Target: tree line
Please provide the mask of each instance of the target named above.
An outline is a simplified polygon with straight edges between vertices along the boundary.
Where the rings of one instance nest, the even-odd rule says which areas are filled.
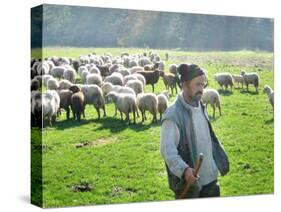
[[[128,47],[151,48],[167,49],[194,50],[198,51],[209,50],[239,50],[243,49],[273,51],[273,40],[274,24],[273,19],[232,16],[207,15],[197,14],[151,11],[146,11],[122,9],[101,8],[74,6],[51,5],[46,4],[31,9],[31,47],[50,46],[98,47]]]

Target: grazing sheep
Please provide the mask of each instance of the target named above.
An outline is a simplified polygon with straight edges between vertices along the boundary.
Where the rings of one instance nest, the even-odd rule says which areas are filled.
[[[123,74],[121,75],[124,77],[130,75],[130,73],[128,69],[123,67],[119,69],[118,68],[117,73]]]
[[[139,71],[144,71],[144,68],[139,66],[136,66],[130,69],[129,70],[130,73],[133,74]]]
[[[267,85],[265,85],[264,88],[263,92],[267,94],[268,98],[269,101],[273,108],[274,108],[274,91]]]
[[[162,72],[161,70],[160,75],[163,79],[163,81],[167,90],[169,91],[169,87],[171,90],[173,96],[173,93],[174,87],[177,94],[178,93],[177,88],[176,80],[176,76],[174,74],[170,73],[165,73],[163,70]]]
[[[74,69],[70,68],[71,69],[66,69],[63,74],[63,78],[71,82],[71,83],[75,83],[76,77],[76,73]]]
[[[80,61],[78,60],[73,60],[72,63],[72,65],[76,72],[78,73],[79,66],[81,65]]]
[[[47,89],[50,90],[57,90],[59,88],[59,84],[58,80],[54,78],[50,78],[47,82]]]
[[[76,118],[79,123],[81,119],[81,114],[84,114],[85,104],[85,98],[83,93],[79,87],[75,85],[69,88],[69,90],[73,93],[71,97],[71,107],[73,114],[74,118]]]
[[[31,94],[31,116],[32,126],[35,127],[42,127],[42,93],[39,91],[32,91]]]
[[[73,92],[67,89],[62,89],[64,90],[60,90],[59,89],[58,94],[60,98],[60,108],[63,108],[66,112],[66,117],[68,121],[70,117],[71,98],[73,93]],[[70,86],[69,88],[71,88]]]
[[[104,114],[104,118],[106,116],[105,105],[103,94],[103,93],[100,87],[96,85],[78,85],[81,89],[84,95],[85,99],[85,105],[89,104],[94,106],[98,114],[98,121],[100,118],[100,109],[103,109]]]
[[[31,91],[34,91],[39,89],[40,87],[40,82],[36,79],[32,79],[31,82]]]
[[[130,80],[126,83],[125,87],[127,87],[132,88],[135,92],[136,95],[140,94],[138,93],[142,93],[144,92],[144,88],[143,85],[141,81],[137,79],[138,80]]]
[[[128,62],[130,63],[128,65],[131,69],[133,67],[137,67],[138,65],[138,61],[136,60],[132,60]]]
[[[33,79],[36,80],[34,79],[38,80],[39,84],[40,84],[39,87],[43,86],[42,85],[42,76],[40,75],[35,76]],[[44,75],[43,74],[43,76],[44,76]]]
[[[97,65],[97,67],[100,71],[101,76],[104,77],[109,76],[111,74],[109,70],[109,66],[107,65]]]
[[[56,91],[47,90],[46,92],[42,93],[42,114],[43,120],[46,115],[48,118],[50,128],[51,126],[52,128],[52,122],[55,122],[57,113],[59,108],[60,102],[59,97]]]
[[[47,83],[49,79],[53,79],[53,76],[51,75],[45,74],[47,75],[42,75],[42,78],[43,84],[46,88],[47,87]]]
[[[232,76],[235,84],[236,83],[237,83],[239,87],[240,88],[239,82],[242,86],[243,89],[244,80],[243,76],[235,74],[232,74]]]
[[[214,75],[215,82],[216,80],[223,90],[223,86],[225,86],[225,89],[227,89],[229,85],[231,88],[231,92],[232,90],[233,82],[233,78],[231,74],[229,73],[218,73]]]
[[[154,84],[156,84],[158,82],[160,74],[160,71],[158,70],[154,70],[156,71],[140,71],[136,72],[144,76],[145,80],[147,85],[150,85],[148,84],[152,85],[152,90],[154,93]]]
[[[171,64],[169,67],[169,72],[175,75],[177,75],[177,65],[175,64]]]
[[[66,67],[62,66],[58,66],[60,67],[54,67],[51,71],[51,75],[53,75],[53,77],[59,78],[59,79],[63,77],[63,74],[66,69]]]
[[[98,74],[92,73],[94,74],[88,74],[86,77],[86,84],[95,84],[99,86],[100,87],[102,83],[102,77]]]
[[[86,82],[87,76],[91,73],[87,70],[83,70],[81,74],[81,79],[83,84],[87,83]]]
[[[137,76],[133,74],[131,74],[126,76],[125,76],[123,80],[124,84],[125,84],[130,80],[138,80]]]
[[[204,103],[206,104],[206,108],[207,110],[207,105],[210,104],[212,106],[213,110],[213,118],[215,118],[215,107],[218,107],[220,115],[221,117],[221,105],[220,96],[217,90],[210,88],[206,88],[208,89],[204,89],[202,97],[203,104]]]
[[[69,81],[64,79],[65,80],[60,80],[59,83],[59,89],[58,87],[59,90],[68,89],[75,84],[72,83],[70,82]]]
[[[136,98],[135,95],[130,94],[118,93],[114,91],[110,91],[106,96],[107,103],[108,102],[113,101],[115,104],[115,108],[119,110],[121,117],[122,121],[123,119],[123,114],[121,113],[125,113],[126,117],[126,121],[128,121],[130,125],[130,120],[129,113],[133,112],[134,124],[136,123],[136,118],[135,116],[137,112]]]
[[[256,92],[257,93],[258,93],[259,79],[259,75],[256,73],[247,73],[244,71],[242,71],[241,74],[243,76],[244,80],[247,90],[248,91],[249,91],[248,89],[248,85],[251,84],[253,84],[255,86]]]
[[[117,85],[112,85],[111,83],[107,82],[106,82],[102,84],[101,88],[103,92],[104,95],[107,95],[110,91],[114,91],[118,93],[130,93],[134,95],[136,95],[135,91],[132,88],[128,87],[121,86]]]
[[[136,76],[138,80],[140,80],[142,83],[144,88],[146,84],[146,81],[143,75],[142,75],[138,73],[134,73],[133,75],[132,73],[132,76]],[[125,83],[124,82],[124,84],[125,84]]]
[[[99,74],[100,76],[100,71],[95,65],[93,68],[92,66],[89,70],[90,73],[95,74]]]
[[[137,97],[137,105],[140,111],[141,111],[142,117],[142,122],[147,119],[145,113],[146,109],[147,110],[153,115],[152,123],[155,122],[157,122],[157,116],[158,104],[158,100],[157,96],[153,93],[139,93]]]
[[[82,75],[82,72],[85,71],[89,71],[85,65],[83,65],[79,67],[78,70],[78,74],[81,78]]]
[[[164,61],[160,61],[158,65],[158,69],[164,71],[165,67],[165,62]]]
[[[160,122],[162,119],[162,115],[166,110],[168,106],[168,99],[166,95],[164,94],[159,94],[157,95],[158,101],[158,111],[160,115]]]
[[[118,85],[122,86],[124,82],[123,80],[123,76],[119,73],[113,73],[112,75],[108,76],[104,79],[104,82],[109,82],[113,84],[114,85]]]

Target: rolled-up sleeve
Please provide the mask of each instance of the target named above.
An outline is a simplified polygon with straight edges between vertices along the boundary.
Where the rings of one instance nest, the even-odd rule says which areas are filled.
[[[178,177],[181,178],[185,169],[185,168],[190,167],[183,160],[178,153],[177,147],[179,143],[180,136],[178,127],[177,126],[173,121],[169,120],[165,120],[162,124],[161,128],[160,139],[161,146],[160,148],[161,154],[167,165],[172,173]]]

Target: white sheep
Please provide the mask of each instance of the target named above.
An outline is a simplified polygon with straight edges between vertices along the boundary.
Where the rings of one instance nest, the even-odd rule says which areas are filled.
[[[81,78],[83,76],[81,75],[83,71],[88,71],[87,67],[84,65],[80,66],[79,66],[78,70],[78,74]]]
[[[264,88],[263,92],[267,94],[268,98],[269,101],[273,108],[274,108],[274,92],[270,87],[269,85],[265,85]]]
[[[244,80],[243,76],[235,74],[232,74],[233,79],[235,83],[237,83],[240,88],[239,83],[243,86],[242,87],[243,89]]]
[[[104,113],[104,117],[106,116],[105,105],[104,96],[103,98],[103,93],[100,87],[96,85],[87,85],[75,84],[80,87],[84,95],[85,99],[85,105],[93,105],[96,110],[98,114],[98,119],[100,119],[100,109],[102,109]]]
[[[63,74],[63,78],[71,82],[71,83],[75,83],[76,77],[76,73],[74,69],[73,68],[69,68],[65,70]]]
[[[42,78],[43,84],[46,88],[47,87],[47,83],[49,79],[53,79],[53,76],[48,74],[44,74],[46,75],[42,75]]]
[[[137,79],[138,80],[130,80],[126,83],[125,87],[127,87],[132,88],[135,92],[136,95],[140,94],[138,93],[142,93],[144,92],[144,88],[143,85],[141,81]]]
[[[166,110],[168,106],[168,99],[166,95],[161,93],[162,94],[158,94],[157,96],[158,100],[158,111],[160,115],[160,122],[162,119],[162,115]]]
[[[113,84],[114,85],[123,85],[123,83],[124,83],[122,74],[118,73],[113,73],[112,75],[108,76],[104,79],[104,82],[109,82]]]
[[[146,82],[145,77],[142,75],[138,73],[134,73],[133,75],[132,73],[132,76],[136,76],[138,80],[140,80],[142,83],[144,88],[146,84]]]
[[[128,87],[121,86],[117,85],[112,85],[111,83],[107,82],[106,82],[102,84],[101,88],[103,92],[104,95],[107,95],[110,91],[114,91],[118,93],[130,93],[134,95],[136,95],[135,91],[132,88]]]
[[[100,69],[99,71],[98,67],[94,66],[90,68],[89,71],[90,73],[95,74],[99,74],[100,76]]]
[[[87,83],[86,82],[87,76],[91,73],[87,70],[83,70],[81,74],[81,79],[83,84]]]
[[[55,90],[59,89],[59,84],[58,80],[54,78],[50,78],[47,82],[47,89],[50,90]]]
[[[253,72],[251,73],[246,73],[245,71],[241,71],[241,75],[243,76],[244,80],[247,90],[248,91],[249,91],[248,86],[249,84],[253,84],[255,86],[256,92],[257,94],[258,92],[259,80],[259,76],[258,74]]]
[[[134,66],[136,67],[133,67],[130,69],[129,70],[130,73],[133,74],[139,71],[144,71],[144,68],[139,66]]]
[[[88,74],[86,77],[86,84],[95,84],[99,86],[100,87],[102,83],[102,78],[99,74],[91,73],[93,74]]]
[[[53,77],[59,78],[59,79],[63,77],[63,74],[66,69],[66,67],[62,66],[58,66],[60,67],[54,67],[51,71],[51,75],[53,75]]]
[[[229,85],[231,88],[231,92],[232,90],[233,82],[233,78],[231,74],[229,73],[218,73],[214,75],[215,82],[216,80],[223,90],[223,86],[225,86],[225,89],[227,89]]]
[[[140,111],[141,111],[142,117],[142,122],[147,119],[145,113],[146,109],[147,110],[153,115],[152,123],[155,122],[157,122],[157,116],[158,104],[158,100],[157,96],[153,93],[141,93],[137,95],[137,105]]]
[[[135,118],[137,111],[136,99],[135,95],[130,94],[118,93],[114,92],[116,91],[110,91],[106,96],[107,103],[108,102],[113,101],[115,105],[116,110],[119,110],[121,117],[122,121],[123,119],[123,113],[125,113],[126,117],[126,121],[128,121],[130,125],[130,121],[129,113],[133,112],[134,124],[136,123],[136,116]]]
[[[59,90],[68,89],[72,86],[75,85],[69,81],[65,79],[61,80],[59,82],[59,89],[58,87]]]
[[[48,116],[49,126],[52,126],[52,120],[53,122],[56,120],[56,116],[59,109],[60,103],[60,101],[58,93],[56,91],[52,91],[48,90],[46,92],[42,93],[42,114],[43,118],[46,116]]]
[[[205,105],[206,103],[206,111],[207,109],[207,105],[210,104],[212,106],[213,110],[213,118],[215,118],[215,107],[218,107],[220,115],[221,117],[221,103],[220,96],[217,90],[211,88],[207,88],[203,90],[202,100]]]

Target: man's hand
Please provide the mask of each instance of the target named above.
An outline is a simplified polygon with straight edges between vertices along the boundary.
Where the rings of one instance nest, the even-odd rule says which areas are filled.
[[[200,179],[199,178],[198,174],[196,177],[195,174],[195,170],[193,168],[187,167],[189,168],[185,169],[184,176],[186,182],[190,181],[192,185],[196,180]]]

